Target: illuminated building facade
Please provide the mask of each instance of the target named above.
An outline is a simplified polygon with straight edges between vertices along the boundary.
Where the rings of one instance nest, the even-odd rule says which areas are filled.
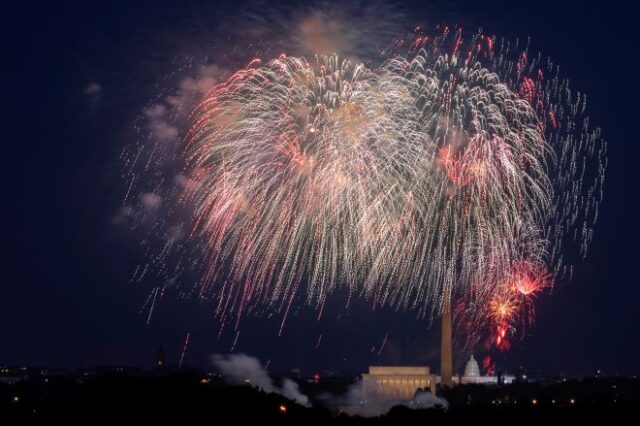
[[[412,366],[408,367],[400,366],[369,366],[369,373],[362,375],[364,399],[371,398],[397,400],[409,400],[413,398],[417,390],[422,389],[428,389],[435,394],[436,376],[430,373],[430,367]]]
[[[485,376],[481,375],[479,365],[472,354],[465,366],[464,375],[457,378],[456,382],[462,384],[476,384],[495,385],[499,384],[497,376]],[[508,384],[513,382],[515,376],[507,375],[502,376],[502,383]]]
[[[509,384],[514,382],[515,378],[513,375],[503,375],[501,378],[501,383],[499,383],[499,378],[496,376],[485,376],[481,375],[479,364],[478,364],[473,355],[472,354],[465,366],[464,373],[465,374],[452,377],[452,382],[454,385],[463,384],[479,384],[488,385]],[[441,376],[436,376],[436,383],[441,384]]]

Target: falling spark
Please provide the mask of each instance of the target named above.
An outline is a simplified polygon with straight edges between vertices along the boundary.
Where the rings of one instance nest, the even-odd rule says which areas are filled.
[[[232,352],[234,351],[237,344],[240,333],[240,330],[238,330],[237,329],[236,334],[231,347],[230,350],[230,352]]]
[[[178,366],[180,368],[182,367],[187,351],[190,340],[191,333],[187,332],[184,343],[183,347]]]
[[[378,355],[382,355],[381,354],[386,344],[388,337],[388,331],[386,331],[382,343],[378,352]]]
[[[320,334],[315,345],[315,349],[318,349],[320,346],[322,339],[322,334]]]

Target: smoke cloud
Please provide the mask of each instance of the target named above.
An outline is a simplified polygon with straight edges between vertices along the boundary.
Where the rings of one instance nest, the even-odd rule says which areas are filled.
[[[276,387],[271,378],[263,367],[258,359],[244,354],[235,354],[227,356],[219,355],[213,355],[211,360],[228,382],[238,384],[248,383],[269,393],[276,393],[294,401],[303,406],[311,406],[308,397],[300,392],[297,384],[289,379],[284,379],[281,387]]]
[[[363,383],[359,381],[350,386],[346,394],[338,395],[326,393],[319,397],[321,404],[333,411],[341,411],[350,415],[366,417],[372,417],[384,415],[394,406],[402,405],[414,409],[426,409],[438,406],[445,408],[449,405],[446,400],[436,396],[429,392],[418,392],[411,401],[390,400],[383,398],[368,397],[363,399]],[[232,384],[243,384],[248,383],[266,392],[279,394],[304,406],[312,406],[308,397],[301,393],[297,384],[289,379],[284,379],[280,387],[276,386],[271,378],[258,359],[244,354],[234,354],[230,355],[212,355],[212,362],[224,377],[226,381]]]
[[[341,411],[352,416],[373,417],[384,415],[394,406],[405,406],[412,409],[426,409],[438,407],[447,408],[448,402],[443,398],[438,397],[430,392],[426,391],[418,392],[410,401],[394,400],[386,398],[377,397],[369,395],[365,398],[362,381],[358,381],[349,387],[348,391],[344,394],[339,396],[328,394],[322,395],[321,399],[326,406],[332,410]]]

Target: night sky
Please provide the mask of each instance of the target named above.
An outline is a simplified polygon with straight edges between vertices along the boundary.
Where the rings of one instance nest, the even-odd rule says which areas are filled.
[[[30,2],[6,11],[4,77],[2,264],[0,283],[0,365],[28,365],[76,368],[100,365],[152,366],[159,346],[164,346],[169,362],[177,362],[187,331],[192,337],[185,363],[210,368],[209,355],[228,352],[236,334],[229,330],[216,342],[218,326],[210,306],[191,300],[165,300],[149,325],[141,309],[150,287],[129,282],[141,254],[137,237],[112,223],[124,192],[118,155],[135,135],[133,128],[144,107],[158,95],[158,84],[175,70],[176,58],[204,55],[208,33],[243,11],[240,1],[125,2],[121,1],[43,4]],[[447,22],[513,39],[532,37],[533,49],[551,57],[571,81],[573,88],[588,93],[591,124],[601,127],[608,143],[609,163],[605,184],[605,196],[587,261],[578,264],[573,282],[560,282],[537,302],[537,323],[501,360],[501,367],[512,370],[521,364],[533,372],[575,375],[591,374],[597,367],[608,373],[639,374],[640,338],[637,315],[640,290],[638,283],[638,119],[638,27],[632,3],[617,0],[598,2],[541,0],[536,2],[460,1],[404,2],[398,6],[408,17],[407,27]],[[431,329],[413,314],[384,309],[372,312],[370,306],[357,303],[345,313],[338,295],[322,321],[315,321],[315,311],[301,307],[289,319],[283,336],[278,337],[279,318],[244,318],[235,350],[251,354],[281,370],[300,366],[306,373],[330,367],[356,373],[373,363],[422,363],[438,366],[438,324]],[[100,92],[85,93],[91,83],[100,84]],[[378,352],[387,331],[389,337],[383,352]]]

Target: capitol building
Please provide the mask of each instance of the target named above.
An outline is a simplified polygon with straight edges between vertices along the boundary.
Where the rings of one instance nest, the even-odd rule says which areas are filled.
[[[462,376],[454,376],[453,380],[455,384],[475,384],[498,385],[498,376],[481,376],[479,366],[473,355],[471,355],[465,366],[464,373]],[[514,381],[515,377],[510,375],[502,376],[502,383],[509,384]]]

